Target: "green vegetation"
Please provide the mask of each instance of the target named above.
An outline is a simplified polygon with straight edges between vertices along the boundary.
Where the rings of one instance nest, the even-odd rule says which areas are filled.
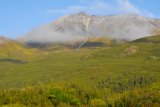
[[[129,43],[109,43],[102,47],[89,47],[79,49],[81,50],[68,49],[64,46],[63,50],[59,49],[53,50],[54,49],[44,50],[32,49],[25,47],[21,48],[27,53],[31,53],[32,54],[27,54],[25,58],[12,55],[8,55],[10,59],[13,59],[25,61],[25,63],[15,63],[15,60],[7,60],[0,61],[0,105],[7,107],[26,107],[30,106],[53,107],[51,106],[60,107],[127,107],[160,107],[160,68],[159,70],[160,62],[160,36],[154,36],[140,39]],[[0,59],[4,59],[7,57],[1,55]]]
[[[54,106],[55,107],[107,107],[147,107],[145,106],[154,107],[159,107],[160,103],[160,84],[156,83],[154,83],[144,88],[137,88],[126,90],[122,92],[116,92],[111,89],[107,88],[92,87],[92,88],[86,85],[77,83],[66,83],[62,84],[58,84],[60,85],[53,84],[47,85],[39,84],[33,87],[29,87],[18,89],[6,89],[0,92],[0,105],[6,105],[8,107],[13,107],[15,104],[15,107],[19,106],[22,107],[30,107],[35,106],[50,107]]]

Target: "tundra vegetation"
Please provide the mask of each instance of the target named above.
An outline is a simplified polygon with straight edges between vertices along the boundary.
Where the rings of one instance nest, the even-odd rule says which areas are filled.
[[[97,46],[91,47],[90,45],[77,50],[63,46],[64,45],[58,46],[50,45],[45,48],[41,49],[31,49],[27,47],[20,46],[16,44],[13,52],[11,48],[6,48],[0,47],[0,50],[5,50],[0,52],[0,105],[3,107],[72,107],[160,107],[160,68],[159,70],[160,62],[160,36],[154,36],[152,37],[142,38],[128,43],[110,42],[102,46]],[[5,46],[9,47],[8,45]]]

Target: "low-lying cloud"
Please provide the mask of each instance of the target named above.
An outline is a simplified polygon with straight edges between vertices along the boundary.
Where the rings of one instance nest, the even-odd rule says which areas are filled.
[[[47,25],[43,25],[43,26],[38,27],[34,29],[23,37],[19,39],[25,42],[32,42],[47,43],[62,43],[68,41],[81,40],[85,38],[84,35],[80,35],[74,34],[74,33],[70,31],[60,32],[54,30],[51,26]]]

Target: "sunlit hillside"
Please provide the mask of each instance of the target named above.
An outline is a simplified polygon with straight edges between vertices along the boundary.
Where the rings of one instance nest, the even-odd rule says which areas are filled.
[[[40,56],[28,61],[29,62],[23,63],[0,62],[0,86],[1,90],[0,95],[0,105],[17,106],[59,106],[63,107],[68,106],[78,106],[82,107],[87,106],[114,107],[143,106],[158,107],[160,104],[160,78],[160,72],[159,68],[160,62],[160,56],[159,52],[160,48],[159,44],[160,42],[160,36],[154,36],[152,37],[148,37],[136,40],[132,42],[123,43],[115,42],[107,43],[103,46],[89,47],[83,47],[78,50],[74,49],[60,50],[43,50],[46,54]],[[103,42],[97,39],[98,40],[90,40],[90,42]],[[30,49],[26,49],[25,52],[32,53]]]

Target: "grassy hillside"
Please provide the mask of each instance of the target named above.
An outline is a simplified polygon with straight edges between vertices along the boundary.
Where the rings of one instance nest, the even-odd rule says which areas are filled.
[[[60,105],[63,107],[68,106],[80,106],[85,107],[90,105],[92,107],[96,106],[103,107],[107,106],[110,107],[126,107],[130,106],[135,107],[140,106],[147,106],[151,107],[160,105],[160,68],[159,70],[160,62],[160,36],[153,37],[144,38],[128,43],[119,44],[111,43],[101,47],[86,47],[79,50],[72,49],[58,50],[44,50],[43,53],[47,53],[34,58],[30,59],[25,63],[0,62],[0,89],[2,90],[0,94],[0,99],[1,105],[10,104],[17,106],[56,106]],[[31,49],[25,49],[25,52],[33,54],[35,51]],[[17,57],[21,60],[24,57]],[[0,51],[7,49],[8,48],[2,49]]]
[[[160,36],[150,36],[152,37],[147,37],[138,39],[133,41],[134,42],[140,42],[151,43],[155,43],[159,44],[160,42]]]
[[[29,48],[25,46],[24,45],[12,40],[6,39],[2,39],[4,40],[0,40],[1,41],[3,42],[0,44],[0,59],[16,59],[27,60],[35,57],[41,54],[40,50],[31,48]]]

